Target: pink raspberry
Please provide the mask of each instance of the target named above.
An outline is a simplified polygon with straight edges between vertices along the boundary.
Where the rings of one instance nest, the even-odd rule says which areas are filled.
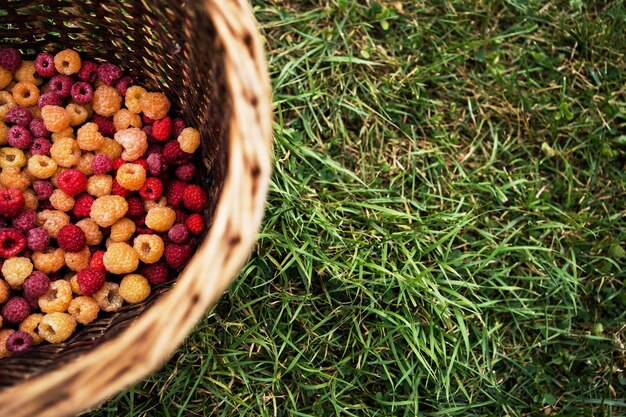
[[[84,191],[86,187],[87,183],[87,178],[84,173],[76,169],[69,169],[62,172],[57,178],[58,187],[68,194],[72,196],[76,195]]]
[[[30,230],[34,228],[36,225],[37,216],[34,210],[26,210],[12,219],[12,224],[15,229],[22,233],[26,233]]]
[[[38,54],[35,60],[35,69],[38,74],[42,77],[49,78],[53,76],[57,73],[54,63],[54,57],[51,53],[43,52]]]
[[[8,132],[7,139],[8,143],[12,146],[19,149],[24,150],[28,149],[32,143],[32,137],[30,131],[24,127],[17,125],[15,125],[10,128]]]
[[[50,238],[46,230],[42,227],[38,227],[28,231],[26,240],[27,242],[28,248],[34,251],[42,251],[48,247],[50,240]]]
[[[24,331],[16,331],[7,338],[6,343],[6,348],[9,352],[14,353],[18,353],[23,352],[31,348],[33,344],[33,340],[31,335]]]
[[[86,295],[93,295],[102,288],[105,283],[105,273],[103,270],[94,268],[88,268],[82,270],[78,272],[77,277],[77,281],[81,292]]]
[[[190,245],[186,244],[182,245],[174,244],[168,244],[165,248],[165,259],[168,265],[174,269],[178,269],[183,267],[191,257],[192,253],[192,249]]]
[[[95,200],[91,195],[87,194],[82,194],[76,197],[74,206],[72,211],[75,216],[79,218],[89,217],[92,204]]]
[[[50,156],[50,151],[52,144],[50,140],[40,137],[35,139],[34,139],[32,145],[31,143],[30,149],[31,155],[41,155]]]
[[[38,200],[48,200],[54,191],[54,185],[50,181],[42,180],[35,180],[32,185],[33,189],[37,195]]]
[[[66,75],[58,74],[51,78],[48,84],[50,91],[54,91],[59,97],[64,98],[69,98],[71,89],[74,82],[71,78]]]
[[[24,298],[16,296],[8,300],[2,309],[2,315],[5,320],[10,323],[17,324],[22,322],[30,313],[30,307],[28,303]]]
[[[50,285],[50,281],[48,277],[44,273],[37,271],[33,271],[26,279],[23,284],[23,290],[24,296],[28,299],[37,298],[45,294],[48,290]]]
[[[25,201],[22,193],[19,189],[15,188],[8,188],[4,189],[0,189],[0,215],[5,217],[10,218],[14,217],[19,214],[25,203]]]
[[[186,125],[184,121],[180,118],[175,118],[173,121],[173,133],[175,138],[177,138],[180,134],[186,127]]]
[[[167,281],[169,276],[169,271],[167,266],[164,261],[161,260],[155,263],[144,265],[140,268],[140,274],[144,276],[152,285],[156,285],[161,284]]]
[[[132,219],[136,219],[142,216],[145,212],[143,203],[141,199],[137,197],[131,197],[127,199],[128,209],[126,216]]]
[[[21,106],[15,106],[8,110],[5,116],[5,120],[9,122],[20,126],[26,128],[31,124],[32,116],[29,110]]]
[[[134,85],[134,79],[129,76],[125,76],[121,78],[115,83],[115,88],[119,91],[121,95],[125,96],[126,92],[128,88]]]
[[[113,162],[109,156],[104,154],[96,154],[93,159],[91,165],[92,170],[94,174],[98,175],[105,174],[113,169]]]
[[[46,138],[50,137],[51,132],[48,131],[45,127],[45,125],[42,119],[33,119],[29,125],[29,129],[31,133],[34,138]]]
[[[188,164],[181,165],[176,168],[175,173],[176,177],[183,181],[188,182],[192,181],[196,175],[197,171],[195,164],[191,163],[186,163]]]
[[[22,63],[21,55],[17,49],[5,47],[6,48],[0,48],[0,66],[5,68],[11,72],[17,71],[20,67]]]
[[[103,63],[98,67],[97,72],[99,79],[105,84],[109,86],[113,85],[123,74],[123,70],[119,67],[113,64],[109,63]]]
[[[183,224],[175,224],[168,232],[168,237],[173,243],[178,244],[182,244],[186,243],[189,237],[189,233],[186,226]]]
[[[100,133],[105,136],[110,137],[114,135],[116,131],[115,127],[111,118],[107,118],[98,114],[94,114],[91,121],[97,125]]]
[[[151,153],[147,158],[148,171],[150,175],[158,176],[164,173],[167,169],[167,164],[162,154],[158,153]]]
[[[79,252],[85,247],[86,243],[86,238],[84,233],[82,229],[74,224],[69,224],[62,227],[58,233],[57,237],[57,241],[60,248],[64,249],[65,251],[74,253]]]
[[[142,131],[146,133],[148,140],[149,143],[153,143],[155,140],[154,136],[153,135],[153,126],[150,124],[146,125],[142,128]]]
[[[0,230],[0,258],[9,258],[15,256],[21,252],[26,246],[26,238],[18,231],[14,229],[10,228],[4,228]]]
[[[80,81],[76,83],[72,86],[70,91],[72,98],[76,103],[83,104],[90,103],[93,99],[93,95],[94,91],[92,86],[89,83]]]
[[[42,108],[48,105],[62,106],[63,105],[61,97],[54,91],[48,91],[40,95],[38,99],[37,105]]]
[[[92,83],[96,82],[97,76],[98,64],[90,60],[83,60],[81,68],[77,74],[76,74],[79,80],[87,82]]]

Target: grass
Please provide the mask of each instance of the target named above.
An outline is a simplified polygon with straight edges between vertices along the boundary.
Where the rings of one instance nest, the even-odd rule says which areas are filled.
[[[268,209],[258,247],[232,287],[162,371],[106,402],[94,415],[225,416],[626,416],[626,288],[622,248],[626,242],[626,147],[626,7],[622,1],[470,0],[415,2],[254,0],[253,5],[266,37],[275,94],[275,164]]]

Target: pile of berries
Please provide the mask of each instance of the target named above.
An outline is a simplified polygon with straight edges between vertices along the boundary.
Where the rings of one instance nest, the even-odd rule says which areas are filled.
[[[68,339],[79,325],[85,325],[95,320],[101,311],[114,312],[124,305],[141,303],[150,295],[151,286],[165,282],[191,258],[193,250],[206,226],[202,214],[207,205],[207,194],[194,180],[197,176],[197,151],[200,145],[200,133],[179,119],[169,117],[170,101],[163,93],[146,91],[116,65],[85,60],[72,50],[64,50],[53,55],[43,51],[32,61],[23,60],[16,48],[1,48],[0,56],[0,359],[42,342],[59,343]]]

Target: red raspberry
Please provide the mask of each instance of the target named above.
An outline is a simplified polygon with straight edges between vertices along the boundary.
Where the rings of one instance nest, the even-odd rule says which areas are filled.
[[[26,299],[19,297],[13,297],[7,301],[2,310],[2,315],[5,320],[10,323],[17,324],[22,322],[30,313],[30,306]]]
[[[146,227],[138,226],[136,228],[136,232],[138,235],[141,234],[148,234],[150,235],[155,234],[154,230],[151,229]]]
[[[54,63],[54,56],[47,52],[43,52],[38,54],[35,60],[35,69],[38,74],[42,77],[48,78],[51,77],[57,73]]]
[[[169,276],[169,271],[167,266],[164,261],[161,260],[155,263],[144,265],[140,268],[140,274],[144,276],[152,285],[156,285],[161,284],[167,281]]]
[[[91,207],[95,199],[90,195],[86,194],[82,194],[75,198],[75,204],[72,211],[75,216],[79,218],[89,217],[90,213]]]
[[[149,143],[153,143],[155,139],[154,138],[152,134],[153,129],[153,125],[144,125],[146,126],[142,127],[142,131],[146,133]]]
[[[62,106],[62,100],[60,96],[54,91],[48,91],[40,95],[38,99],[37,104],[40,108],[42,108],[48,105]]]
[[[38,271],[34,271],[26,279],[23,284],[23,290],[24,296],[28,299],[37,298],[45,294],[48,290],[50,285],[50,281],[48,277],[43,273]]]
[[[207,203],[207,196],[205,191],[199,186],[195,184],[189,184],[185,189],[183,195],[183,199],[184,207],[189,210],[193,212],[200,212],[206,207]]]
[[[162,119],[155,121],[152,128],[152,134],[154,138],[158,141],[164,141],[168,140],[171,135],[172,131],[172,121],[169,116]]]
[[[74,224],[69,224],[62,227],[58,233],[57,240],[59,247],[63,249],[68,252],[72,252],[74,253],[79,252],[85,247],[86,243],[86,238],[84,233],[82,229]]]
[[[174,269],[178,269],[184,266],[191,257],[192,253],[192,249],[190,245],[186,244],[181,245],[175,244],[168,244],[165,248],[165,259],[168,265]]]
[[[187,228],[184,224],[176,224],[169,230],[167,235],[170,241],[176,244],[182,244],[186,243],[189,237],[189,232]]]
[[[181,181],[173,180],[169,185],[166,192],[166,197],[168,205],[175,207],[179,207],[183,199],[183,197],[187,184]]]
[[[68,98],[71,93],[71,88],[74,82],[69,76],[61,74],[57,74],[50,79],[49,84],[50,91],[54,92],[62,99]]]
[[[168,163],[176,163],[180,160],[185,156],[185,152],[181,149],[178,140],[171,140],[166,143],[163,149],[163,155],[165,159]]]
[[[19,214],[25,203],[25,201],[22,193],[19,189],[15,188],[8,188],[6,189],[0,189],[0,215],[9,218],[14,217]]]
[[[12,224],[15,229],[22,233],[26,233],[32,229],[36,226],[37,216],[34,210],[26,210],[12,219]]]
[[[123,74],[123,70],[116,65],[109,63],[104,63],[99,66],[97,70],[98,78],[105,84],[109,86],[113,85]]]
[[[83,60],[81,68],[76,75],[81,81],[85,81],[91,83],[95,82],[97,77],[98,64],[92,61],[88,60]]]
[[[137,197],[131,197],[127,199],[128,209],[126,216],[132,219],[135,219],[144,215],[144,208],[143,203],[141,199]]]
[[[103,286],[105,282],[106,275],[103,269],[90,268],[86,268],[78,272],[77,276],[77,280],[80,291],[85,295],[92,295],[99,291]]]
[[[48,200],[54,191],[54,186],[51,182],[43,180],[35,180],[32,185],[33,189],[37,195],[38,200]]]
[[[183,181],[188,182],[192,181],[195,176],[197,171],[196,166],[192,163],[186,163],[186,164],[178,166],[175,171],[176,177]]]
[[[153,124],[154,122],[155,121],[144,114],[142,114],[142,119],[144,124]]]
[[[106,252],[105,251],[97,250],[92,255],[92,257],[90,261],[90,267],[99,270],[105,271],[105,268],[103,262],[103,257]]]
[[[97,125],[99,131],[103,136],[112,137],[116,131],[112,118],[107,118],[98,114],[94,114],[91,121]]]
[[[186,128],[186,125],[184,121],[180,118],[175,118],[173,121],[173,129],[174,137],[178,137],[182,131]]]
[[[146,179],[145,183],[139,191],[140,196],[145,199],[150,200],[155,200],[161,196],[163,189],[162,182],[157,178],[151,177]]]
[[[0,66],[5,68],[11,72],[17,71],[20,67],[22,63],[21,55],[18,50],[14,48],[10,48],[6,47],[0,49]]]
[[[140,158],[132,162],[135,164],[141,165],[147,172],[148,168],[148,164],[146,158]]]
[[[94,174],[98,175],[105,174],[110,171],[114,168],[113,162],[109,156],[104,154],[96,154],[92,160],[91,165]]]
[[[8,130],[7,140],[10,146],[23,150],[29,149],[32,144],[32,137],[30,131],[26,128],[18,125],[14,125]]]
[[[195,235],[199,235],[206,229],[206,224],[203,217],[199,213],[194,213],[189,216],[185,222],[185,225],[189,231],[191,233]]]
[[[58,187],[68,194],[72,196],[76,195],[84,191],[86,187],[87,183],[87,178],[84,173],[76,169],[69,169],[64,171],[59,175],[57,179]]]
[[[32,119],[32,116],[29,110],[21,106],[16,106],[9,109],[5,116],[5,120],[11,123],[16,124],[24,128],[29,127]]]
[[[52,134],[45,127],[45,125],[42,119],[33,119],[29,125],[29,129],[33,137],[38,138],[47,138]]]
[[[125,160],[121,158],[118,158],[113,161],[113,169],[117,171],[120,167],[126,163],[126,161]]]
[[[131,191],[123,187],[118,183],[117,179],[114,178],[113,181],[112,185],[111,194],[120,196],[125,198],[129,196],[131,193]]]
[[[119,91],[122,96],[125,96],[126,93],[128,88],[134,85],[134,79],[129,76],[125,76],[121,78],[115,83],[115,88]]]
[[[8,258],[16,256],[18,254],[26,247],[27,241],[23,234],[15,229],[9,228],[0,229],[0,258]]]
[[[30,149],[31,155],[41,155],[50,156],[50,151],[52,144],[48,139],[41,137],[35,139],[31,145]]]

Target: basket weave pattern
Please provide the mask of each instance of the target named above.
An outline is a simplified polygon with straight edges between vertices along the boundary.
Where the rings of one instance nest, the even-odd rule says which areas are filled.
[[[211,203],[206,215],[211,229],[172,289],[167,284],[157,287],[150,298],[141,305],[128,306],[91,324],[63,344],[37,346],[20,356],[0,360],[0,416],[57,416],[79,412],[114,394],[162,364],[227,286],[247,256],[261,220],[269,180],[271,151],[271,125],[270,90],[263,50],[247,3],[242,0],[169,1],[149,0],[100,1],[94,0],[58,0],[52,1],[6,0],[0,4],[0,43],[18,47],[27,54],[73,48],[90,58],[102,58],[119,65],[149,90],[165,92],[188,124],[199,129],[202,135],[203,178]]]

